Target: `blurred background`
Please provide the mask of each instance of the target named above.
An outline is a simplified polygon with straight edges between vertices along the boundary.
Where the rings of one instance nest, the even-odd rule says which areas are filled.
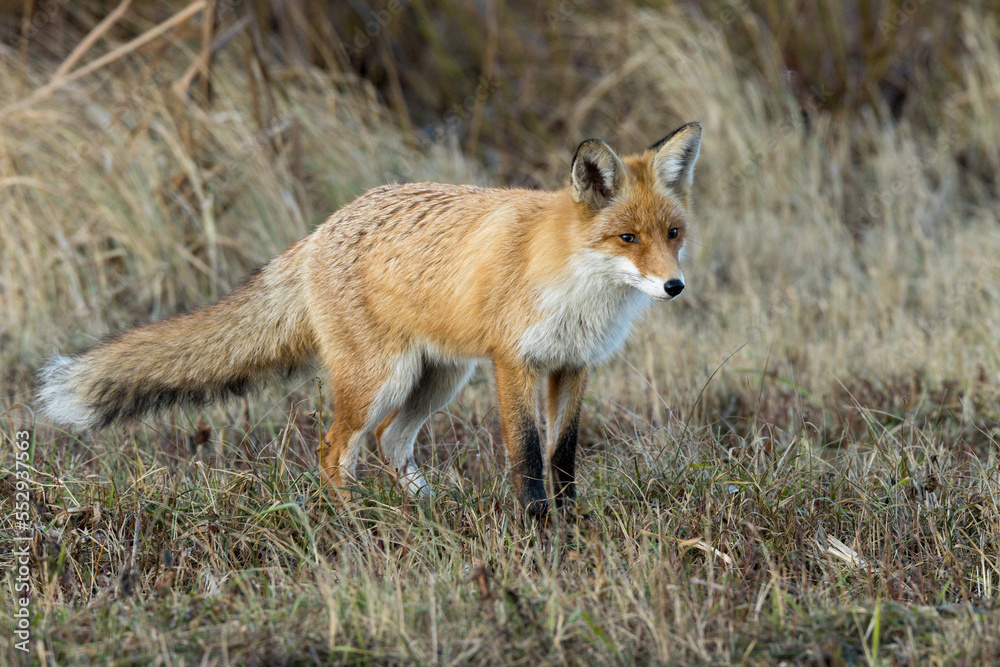
[[[996,398],[1000,321],[1000,228],[996,204],[1000,163],[998,3],[925,0],[651,2],[621,3],[562,0],[547,3],[448,1],[345,2],[200,0],[196,2],[5,0],[0,3],[0,302],[3,314],[0,344],[9,400],[23,399],[33,371],[49,353],[79,347],[137,321],[160,318],[214,299],[365,189],[385,182],[431,180],[552,188],[564,183],[573,149],[582,138],[601,136],[623,153],[639,151],[685,121],[703,122],[704,144],[696,178],[697,226],[685,299],[651,314],[620,365],[602,371],[607,390],[657,422],[671,406],[690,404],[711,373],[735,353],[697,406],[713,415],[736,414],[763,391],[819,406],[865,388],[887,403],[930,386],[946,387],[970,419],[966,394]]]

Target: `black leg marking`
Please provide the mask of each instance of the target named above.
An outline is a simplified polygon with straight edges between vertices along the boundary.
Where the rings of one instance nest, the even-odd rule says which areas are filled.
[[[511,462],[513,481],[517,497],[529,516],[537,520],[545,520],[549,506],[544,481],[544,473],[539,434],[533,419],[527,417],[522,422],[519,429],[519,456]]]
[[[578,437],[579,414],[576,414],[560,435],[557,445],[551,459],[551,472],[553,480],[555,502],[557,507],[565,505],[571,505],[575,500],[576,493],[575,470],[575,460]]]

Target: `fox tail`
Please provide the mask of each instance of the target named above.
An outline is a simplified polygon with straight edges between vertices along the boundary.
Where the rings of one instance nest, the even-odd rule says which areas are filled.
[[[76,429],[102,428],[118,420],[141,417],[176,404],[200,405],[243,395],[269,381],[292,374],[310,363],[316,348],[295,247],[258,270],[220,302],[166,320],[125,331],[74,355],[53,357],[40,372],[38,397],[42,414],[57,423]]]

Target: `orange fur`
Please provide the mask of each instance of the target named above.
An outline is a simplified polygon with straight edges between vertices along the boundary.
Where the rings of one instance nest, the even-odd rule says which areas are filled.
[[[571,495],[577,419],[586,381],[586,367],[607,357],[623,342],[633,317],[649,302],[666,298],[665,281],[682,282],[679,254],[687,235],[691,176],[700,143],[700,127],[685,126],[647,152],[622,160],[602,142],[590,140],[579,148],[567,187],[551,192],[422,183],[379,187],[343,207],[308,237],[290,248],[220,303],[160,323],[134,329],[76,356],[56,358],[43,373],[41,401],[51,417],[78,427],[99,426],[175,403],[201,403],[241,392],[280,373],[293,371],[317,356],[332,376],[334,420],[319,452],[320,465],[336,488],[349,489],[364,436],[375,429],[382,449],[415,493],[427,489],[412,460],[413,437],[427,416],[448,401],[480,360],[492,359],[496,372],[503,430],[519,498],[532,515],[544,516],[546,505],[533,403],[537,379],[549,375],[549,458],[562,464],[557,492]]]

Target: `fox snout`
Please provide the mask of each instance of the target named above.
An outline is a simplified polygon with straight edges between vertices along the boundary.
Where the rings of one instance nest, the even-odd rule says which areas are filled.
[[[667,281],[664,285],[664,290],[670,298],[674,298],[681,294],[685,286],[683,280],[675,279]]]
[[[662,276],[645,276],[634,270],[625,274],[625,282],[653,298],[660,301],[669,301],[680,295],[684,289],[685,285],[683,277],[666,279]]]

